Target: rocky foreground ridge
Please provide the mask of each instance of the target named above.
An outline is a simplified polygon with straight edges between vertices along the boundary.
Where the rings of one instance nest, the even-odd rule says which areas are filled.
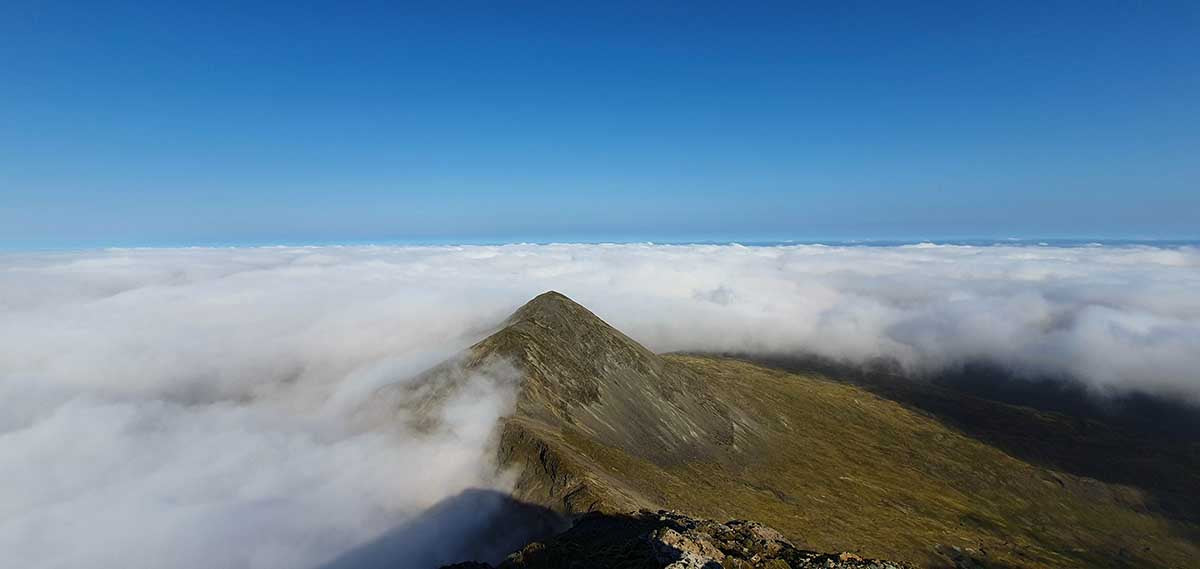
[[[800,550],[774,529],[752,521],[735,520],[724,523],[689,517],[677,512],[641,510],[635,513],[620,515],[592,513],[580,517],[570,530],[543,542],[533,542],[508,557],[495,569],[585,569],[616,568],[639,569],[801,569],[814,568],[837,569],[901,569],[911,566],[887,561],[864,559],[853,553],[825,554]],[[447,566],[442,569],[494,569],[488,563],[468,562]]]

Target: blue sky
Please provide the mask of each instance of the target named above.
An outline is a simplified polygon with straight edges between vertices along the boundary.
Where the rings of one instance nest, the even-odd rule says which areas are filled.
[[[17,2],[0,5],[0,244],[8,247],[362,241],[909,239],[980,237],[1197,238],[1200,233],[1200,4],[1193,2],[924,3],[883,8],[867,3],[475,3],[104,3]]]

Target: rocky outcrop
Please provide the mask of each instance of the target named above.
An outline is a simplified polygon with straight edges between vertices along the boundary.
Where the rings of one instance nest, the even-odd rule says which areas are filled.
[[[673,511],[654,512],[643,510],[632,514],[618,515],[594,513],[581,517],[571,529],[547,541],[531,543],[502,562],[497,569],[555,569],[559,568],[590,569],[621,567],[644,569],[788,569],[818,568],[833,569],[901,569],[909,566],[887,561],[864,559],[853,553],[824,554],[799,549],[774,529],[755,522],[738,520],[721,523],[709,520],[695,519]],[[455,569],[491,569],[490,565],[471,562],[447,567]]]

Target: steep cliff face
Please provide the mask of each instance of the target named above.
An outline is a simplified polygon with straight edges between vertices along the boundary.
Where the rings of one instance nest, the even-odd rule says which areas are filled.
[[[792,373],[721,357],[654,354],[563,295],[549,291],[524,305],[487,337],[456,358],[411,381],[381,391],[376,401],[385,414],[390,401],[431,409],[470,378],[482,375],[514,382],[513,412],[497,426],[497,460],[500,467],[518,473],[513,498],[571,517],[591,511],[613,517],[633,511],[669,509],[713,519],[747,518],[771,525],[801,550],[842,551],[928,566],[1183,567],[1200,557],[1200,527],[1156,514],[1153,497],[1133,487],[1102,482],[1019,459],[921,411],[814,373]],[[419,393],[421,397],[394,397],[397,388]],[[1029,410],[1005,408],[1018,416]]]

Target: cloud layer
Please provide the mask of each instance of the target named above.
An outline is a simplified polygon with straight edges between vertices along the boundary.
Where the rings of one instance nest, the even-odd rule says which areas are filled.
[[[347,420],[377,386],[406,379],[472,343],[528,298],[549,289],[560,290],[654,350],[708,350],[784,354],[809,352],[851,361],[890,357],[918,374],[983,359],[1026,373],[1076,377],[1099,393],[1135,390],[1199,402],[1200,381],[1200,251],[1189,248],[1117,247],[967,247],[920,245],[907,247],[574,245],[456,247],[344,247],[114,250],[76,253],[0,254],[0,388],[0,549],[13,564],[31,568],[100,566],[277,568],[316,565],[407,520],[439,499],[469,487],[503,485],[488,477],[488,431],[511,400],[505,382],[482,378],[449,407],[443,431],[419,436],[396,425],[363,430]]]

